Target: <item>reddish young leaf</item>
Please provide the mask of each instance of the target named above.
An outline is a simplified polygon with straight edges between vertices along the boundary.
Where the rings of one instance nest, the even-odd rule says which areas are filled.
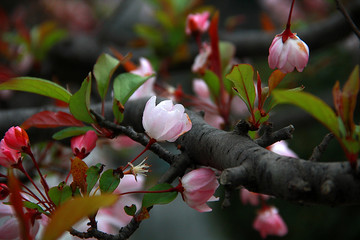
[[[9,183],[8,184],[10,192],[10,201],[18,219],[21,233],[21,238],[24,239],[33,239],[30,234],[30,223],[24,212],[22,198],[20,192],[21,190],[19,181],[16,178],[13,173],[12,169],[9,169],[8,179]]]
[[[218,27],[219,16],[218,12],[216,12],[211,21],[210,27],[209,29],[209,33],[211,41],[211,54],[210,58],[211,64],[211,68],[210,68],[219,78],[221,82],[222,77],[221,70],[220,54],[219,47]]]
[[[75,185],[74,187],[78,186],[81,189],[82,193],[86,193],[87,188],[86,177],[86,173],[88,169],[88,167],[84,161],[83,161],[79,158],[75,157],[74,159],[71,159],[71,173],[73,177],[73,184]]]
[[[332,90],[334,105],[335,109],[337,113],[337,114],[341,116],[343,111],[342,102],[342,93],[341,93],[339,81],[337,81],[334,86]]]
[[[273,71],[268,80],[269,94],[270,95],[272,90],[276,88],[276,87],[282,80],[282,79],[287,75],[279,70],[274,70],[276,71]]]
[[[29,118],[22,124],[22,128],[27,129],[31,127],[44,128],[51,128],[69,126],[84,126],[84,124],[80,121],[74,118],[71,114],[64,112],[58,111],[60,112],[44,111],[43,111],[36,114],[35,114]]]

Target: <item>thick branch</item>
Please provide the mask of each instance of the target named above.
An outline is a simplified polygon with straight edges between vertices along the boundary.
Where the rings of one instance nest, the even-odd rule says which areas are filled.
[[[245,135],[234,132],[226,132],[212,127],[203,121],[202,117],[196,113],[188,111],[193,124],[192,130],[180,137],[176,142],[189,157],[192,163],[212,167],[223,171],[221,178],[221,183],[226,185],[235,186],[242,185],[252,191],[271,195],[279,198],[291,201],[329,205],[360,204],[360,180],[357,174],[352,170],[347,162],[333,162],[329,163],[308,161],[306,160],[280,156],[261,147]],[[143,132],[141,119],[146,99],[126,103],[124,125],[131,126],[137,132]],[[9,127],[16,118],[8,119],[8,124],[5,130]]]

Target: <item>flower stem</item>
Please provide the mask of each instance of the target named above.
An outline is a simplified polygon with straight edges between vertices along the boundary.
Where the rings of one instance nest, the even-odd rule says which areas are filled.
[[[178,186],[168,189],[163,190],[149,191],[132,191],[121,193],[119,193],[120,196],[128,194],[146,193],[159,193],[176,192],[180,192],[180,193],[184,191],[184,190],[181,184],[178,185]]]
[[[291,23],[291,19],[294,5],[295,0],[293,0],[292,3],[290,10],[288,19],[286,27],[286,29],[289,29],[290,30]]]
[[[121,168],[122,172],[123,171],[130,166],[130,163],[132,164],[135,161],[143,154],[148,150],[149,150],[153,143],[154,144],[156,141],[156,139],[152,138],[151,137],[149,141],[141,153],[136,156],[136,157],[124,167]]]

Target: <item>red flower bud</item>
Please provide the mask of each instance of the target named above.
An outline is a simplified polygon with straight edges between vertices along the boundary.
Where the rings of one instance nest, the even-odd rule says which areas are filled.
[[[95,148],[97,139],[98,138],[95,132],[96,131],[90,131],[86,132],[86,134],[74,137],[71,140],[71,147],[73,152],[75,156],[81,159],[82,159],[89,155],[90,152]]]
[[[14,127],[12,127],[5,133],[4,140],[5,141],[7,146],[13,149],[20,151],[24,151],[25,149],[30,147],[30,143],[29,138],[25,130],[18,126]]]
[[[5,167],[9,167],[12,165],[17,164],[19,160],[21,157],[21,153],[17,150],[13,149],[8,146],[7,145],[3,138],[0,143],[0,165],[1,165]]]

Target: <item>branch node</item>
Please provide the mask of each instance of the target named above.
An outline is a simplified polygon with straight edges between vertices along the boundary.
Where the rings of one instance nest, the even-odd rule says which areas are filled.
[[[223,209],[226,208],[230,207],[231,205],[231,194],[233,189],[234,188],[228,185],[225,185],[224,191],[225,189],[224,195],[224,199],[221,206]]]
[[[251,126],[248,122],[244,120],[241,120],[235,125],[234,132],[239,135],[246,136],[251,127]]]
[[[324,195],[328,195],[333,191],[334,185],[333,181],[329,179],[324,182],[323,183],[321,186],[321,194]]]
[[[309,183],[310,182],[304,181],[305,180],[299,178],[295,178],[290,181],[288,185],[288,189],[293,191],[300,192],[309,192],[311,191],[311,187]]]
[[[293,125],[290,125],[272,133],[269,131],[273,128],[272,127],[271,125],[266,127],[266,124],[264,127],[264,134],[259,138],[254,141],[260,146],[263,147],[267,147],[275,143],[276,142],[283,140],[291,139],[292,137],[292,133],[293,133],[295,129]]]
[[[319,161],[320,158],[323,153],[326,149],[328,145],[333,138],[334,137],[333,133],[329,133],[326,135],[325,136],[320,144],[314,148],[313,152],[309,159],[311,161]]]

